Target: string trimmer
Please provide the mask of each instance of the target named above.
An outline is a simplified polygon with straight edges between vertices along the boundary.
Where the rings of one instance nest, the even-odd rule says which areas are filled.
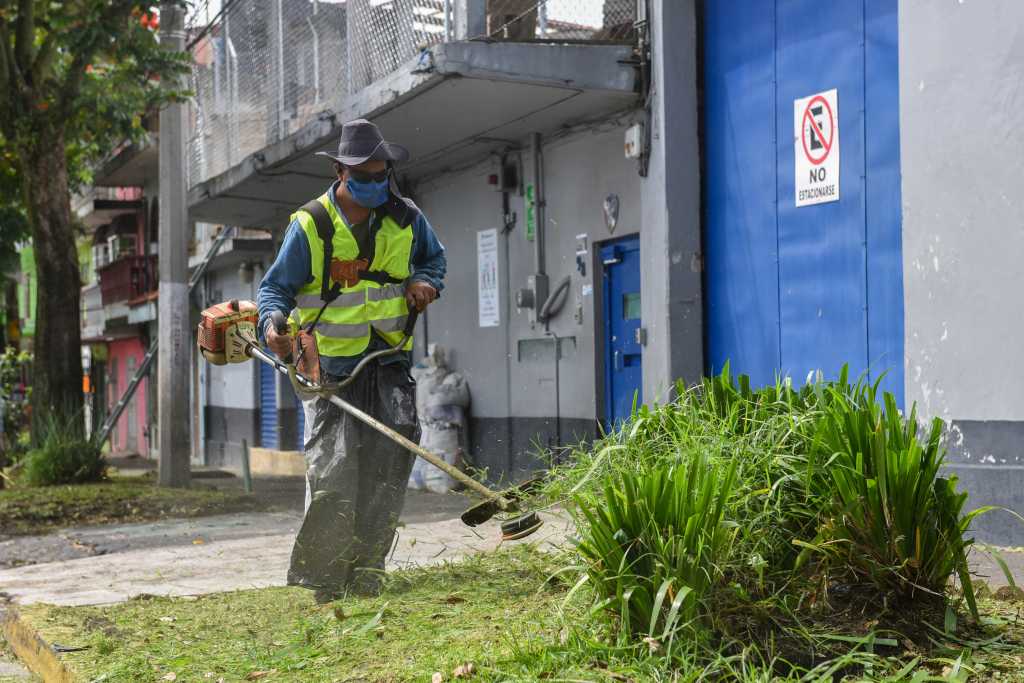
[[[434,453],[415,443],[338,396],[337,391],[350,383],[371,362],[384,356],[401,352],[412,335],[417,313],[411,310],[401,341],[394,347],[369,354],[361,360],[352,373],[339,384],[325,386],[297,370],[290,357],[283,362],[260,347],[256,335],[258,316],[256,305],[249,301],[232,300],[206,309],[202,313],[197,335],[197,344],[203,356],[210,362],[217,365],[233,364],[255,359],[268,365],[289,378],[298,394],[323,398],[446,473],[483,500],[463,513],[460,520],[472,527],[484,523],[499,513],[519,512],[518,503],[537,482],[532,480],[500,492],[493,491]],[[501,523],[502,537],[507,540],[523,538],[538,530],[543,523],[535,512],[529,512]],[[271,317],[276,330],[286,332],[286,319],[279,313]],[[297,354],[305,353],[300,341]]]

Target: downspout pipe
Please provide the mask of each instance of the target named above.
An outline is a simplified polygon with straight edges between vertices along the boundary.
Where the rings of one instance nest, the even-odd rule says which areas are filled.
[[[545,266],[545,199],[543,169],[543,159],[541,145],[541,134],[536,132],[531,135],[531,149],[533,165],[535,216],[536,222],[534,240],[535,273],[542,276],[546,275]],[[543,302],[538,300],[537,305]]]

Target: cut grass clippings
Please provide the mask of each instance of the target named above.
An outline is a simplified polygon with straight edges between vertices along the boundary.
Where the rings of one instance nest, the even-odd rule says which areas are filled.
[[[61,608],[36,605],[21,610],[48,642],[89,648],[63,656],[83,681],[157,681],[172,673],[177,681],[217,680],[318,681],[352,680],[387,681],[429,681],[434,672],[443,672],[448,680],[458,666],[473,663],[474,678],[486,678],[521,651],[556,640],[560,626],[559,607],[568,587],[556,581],[547,583],[552,557],[525,549],[515,549],[432,568],[406,570],[390,575],[385,593],[377,598],[349,598],[318,607],[311,592],[300,588],[272,588],[211,595],[196,599],[140,598],[115,606]]]
[[[49,533],[55,529],[81,525],[146,521],[172,517],[190,517],[235,512],[254,511],[267,508],[265,502],[239,492],[215,490],[194,486],[188,489],[158,487],[150,477],[115,477],[100,483],[38,487],[0,488],[0,541],[11,536]]]
[[[364,681],[368,682],[429,681],[437,671],[448,682],[459,668],[475,681],[700,681],[705,680],[1024,681],[1024,604],[997,600],[986,594],[979,599],[982,625],[947,636],[941,623],[933,625],[927,647],[911,643],[897,632],[819,633],[822,641],[831,640],[843,654],[814,668],[783,672],[785,663],[739,643],[708,643],[718,654],[671,661],[659,654],[654,643],[638,648],[620,648],[586,614],[593,597],[586,589],[570,595],[570,585],[552,574],[567,558],[521,546],[435,567],[394,572],[380,598],[347,598],[328,605],[316,606],[309,591],[297,588],[258,589],[193,598],[146,598],[103,607],[27,606],[20,611],[49,643],[86,649],[61,655],[82,681],[122,682],[176,681]],[[835,625],[807,623],[809,631]]]

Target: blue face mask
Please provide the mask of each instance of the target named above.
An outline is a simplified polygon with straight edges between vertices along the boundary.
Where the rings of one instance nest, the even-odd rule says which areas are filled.
[[[383,204],[387,201],[389,194],[389,180],[385,180],[380,182],[360,182],[348,177],[346,183],[346,187],[350,195],[356,203],[366,208],[374,208]]]

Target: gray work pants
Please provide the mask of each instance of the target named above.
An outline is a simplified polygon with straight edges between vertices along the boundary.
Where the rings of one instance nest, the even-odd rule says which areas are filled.
[[[405,491],[415,455],[324,399],[317,398],[303,403],[306,422],[305,445],[307,497],[305,515],[293,548],[287,584],[340,593],[350,589],[362,593],[373,593],[378,589],[404,501]],[[418,441],[419,435],[415,403],[415,385],[403,364],[380,365],[373,363],[361,372],[354,382],[339,392],[340,397],[414,441]]]

